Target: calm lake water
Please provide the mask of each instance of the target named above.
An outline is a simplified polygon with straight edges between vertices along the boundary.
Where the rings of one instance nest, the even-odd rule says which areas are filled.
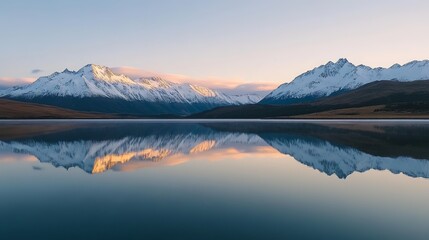
[[[236,122],[207,121],[199,122],[160,121],[0,121],[0,239],[287,239],[428,239],[429,232],[429,122],[422,121],[348,122],[323,121],[319,122],[250,121]]]

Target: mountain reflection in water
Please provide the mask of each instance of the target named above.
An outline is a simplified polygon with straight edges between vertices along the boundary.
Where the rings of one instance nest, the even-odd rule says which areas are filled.
[[[207,159],[217,159],[225,156],[245,158],[251,154],[264,154],[267,158],[275,154],[289,155],[299,162],[326,174],[344,178],[355,172],[364,172],[371,169],[386,170],[396,174],[401,173],[411,177],[429,178],[429,125],[422,122],[347,122],[343,123],[335,122],[296,123],[292,122],[194,122],[121,122],[103,121],[47,122],[28,122],[1,124],[0,129],[0,153],[13,153],[31,155],[41,162],[64,168],[77,167],[91,174],[101,173],[108,170],[121,171],[152,167],[177,165],[183,163],[196,156]]]

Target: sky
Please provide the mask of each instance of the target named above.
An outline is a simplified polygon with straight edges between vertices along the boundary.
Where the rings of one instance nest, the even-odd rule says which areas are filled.
[[[104,65],[126,73],[152,73],[163,76],[169,76],[179,81],[199,82],[203,85],[220,89],[269,90],[285,82],[290,82],[298,75],[319,65],[345,57],[354,64],[363,64],[373,67],[388,67],[396,63],[403,64],[413,60],[429,59],[429,19],[427,15],[429,0],[361,0],[357,1],[337,0],[210,0],[120,0],[73,0],[68,1],[46,0],[1,0],[0,5],[0,84],[7,85],[21,84],[66,68],[76,70],[89,63]]]

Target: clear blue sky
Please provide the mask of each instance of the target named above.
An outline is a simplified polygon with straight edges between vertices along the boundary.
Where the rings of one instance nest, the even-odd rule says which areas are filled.
[[[17,0],[1,0],[0,5],[0,77],[36,77],[66,68],[77,69],[90,62],[113,67],[130,66],[145,70],[188,75],[197,78],[212,76],[222,79],[239,79],[246,82],[269,82],[280,83],[292,80],[296,75],[330,60],[346,57],[353,63],[387,67],[397,62],[402,64],[415,59],[429,59],[429,1],[419,0],[371,0],[350,1],[340,0],[299,0],[294,1],[276,0],[179,0],[129,1],[89,0],[81,1],[35,0],[31,1]],[[41,73],[31,74],[33,69],[42,69]]]

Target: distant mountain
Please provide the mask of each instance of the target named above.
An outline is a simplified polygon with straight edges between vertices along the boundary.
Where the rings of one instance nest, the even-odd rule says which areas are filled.
[[[402,66],[397,63],[389,68],[373,68],[363,65],[356,66],[345,59],[339,59],[336,63],[330,62],[305,73],[295,78],[292,82],[283,84],[265,97],[260,103],[265,104],[284,104],[308,102],[319,98],[337,94],[354,89],[371,82],[382,80],[413,81],[418,80],[429,80],[429,60],[421,61],[413,61]]]
[[[360,117],[374,118],[429,117],[429,80],[423,80],[407,82],[392,81],[378,81],[369,83],[355,89],[324,98],[311,102],[297,104],[279,105],[269,105],[259,104],[239,106],[221,107],[196,114],[190,117],[197,118],[275,118],[303,116],[310,114],[315,118],[322,117],[316,113],[323,113],[324,118],[362,118]],[[326,112],[333,110],[348,110],[341,112]],[[361,109],[364,107],[371,107],[371,109]],[[361,113],[365,110],[365,116]]]
[[[174,83],[157,77],[149,78],[132,79],[126,76],[115,74],[107,67],[89,64],[77,71],[65,70],[61,73],[57,72],[45,77],[41,77],[33,83],[22,87],[16,87],[1,91],[0,96],[17,100],[48,104],[78,110],[112,113],[138,114],[142,115],[175,114],[182,115],[209,109],[217,106],[238,105],[258,102],[261,98],[256,95],[229,95],[196,85]]]

